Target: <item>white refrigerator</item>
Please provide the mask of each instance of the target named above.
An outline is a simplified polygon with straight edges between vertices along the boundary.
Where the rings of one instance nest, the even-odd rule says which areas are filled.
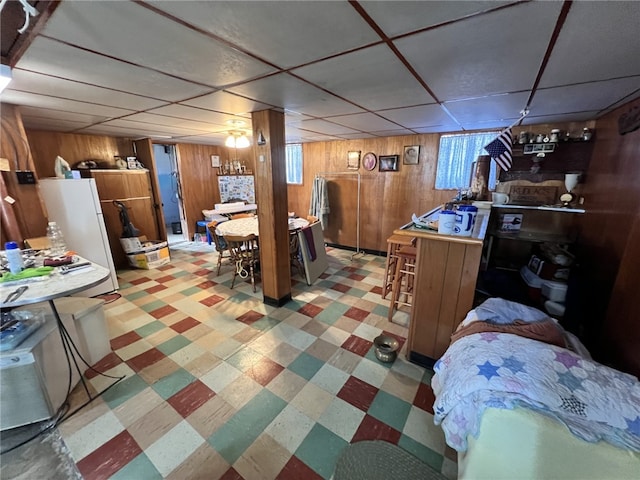
[[[47,178],[39,180],[39,188],[47,210],[49,221],[55,221],[62,231],[68,249],[75,251],[78,255],[87,259],[110,270],[111,274],[108,279],[95,287],[77,294],[90,297],[115,291],[119,288],[117,277],[96,185],[94,178],[72,179]]]

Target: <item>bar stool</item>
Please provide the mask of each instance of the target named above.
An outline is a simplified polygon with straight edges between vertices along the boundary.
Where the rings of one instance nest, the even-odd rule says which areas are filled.
[[[384,300],[390,291],[391,293],[395,273],[397,257],[396,254],[397,250],[404,246],[415,246],[416,238],[394,234],[387,238],[387,252],[385,274],[383,282],[381,296]]]
[[[417,254],[417,248],[410,246],[403,246],[395,252],[396,258],[396,266],[391,293],[391,298],[388,315],[388,320],[392,321],[395,310],[401,306],[411,306],[413,298],[413,290],[415,274],[415,266]]]
[[[212,240],[211,235],[208,228],[207,227],[208,222],[205,220],[201,220],[196,222],[196,233],[198,233],[199,228],[203,228],[205,231],[208,244],[210,245],[212,244]]]

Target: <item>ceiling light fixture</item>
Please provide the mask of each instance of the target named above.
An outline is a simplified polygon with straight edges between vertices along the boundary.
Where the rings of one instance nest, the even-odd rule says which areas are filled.
[[[244,131],[230,131],[228,136],[225,142],[225,146],[232,148],[246,148],[250,146],[250,142],[246,135]]]
[[[1,66],[0,64],[0,93],[2,92],[12,79],[12,75],[11,68],[7,65],[2,64]]]

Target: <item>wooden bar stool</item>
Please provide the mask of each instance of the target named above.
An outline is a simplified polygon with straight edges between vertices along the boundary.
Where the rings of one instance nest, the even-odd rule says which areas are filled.
[[[388,320],[392,321],[395,310],[402,306],[411,306],[413,298],[413,290],[415,274],[415,265],[417,254],[417,248],[410,246],[402,246],[395,252],[396,258],[396,266],[391,293],[391,297],[388,316]]]
[[[396,267],[397,258],[396,253],[402,246],[415,246],[416,238],[394,234],[387,238],[387,252],[385,274],[383,282],[381,296],[384,300],[390,291],[391,293]]]

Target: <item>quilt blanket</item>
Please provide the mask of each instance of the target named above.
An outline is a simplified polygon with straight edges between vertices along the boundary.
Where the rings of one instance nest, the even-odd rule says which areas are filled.
[[[596,442],[602,439],[616,446],[640,452],[640,382],[634,377],[589,360],[563,348],[505,333],[485,332],[467,336],[453,343],[434,367],[435,374],[431,382],[436,398],[434,406],[435,422],[443,427],[448,445],[459,451],[466,451],[468,433],[477,438],[482,413],[487,407],[502,408],[527,407],[557,419],[565,424],[573,434],[587,441]]]

